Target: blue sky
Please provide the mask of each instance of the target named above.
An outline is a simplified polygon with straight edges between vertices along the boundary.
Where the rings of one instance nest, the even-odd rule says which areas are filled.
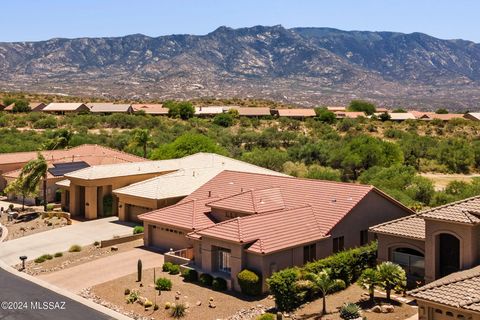
[[[151,36],[186,33],[193,34],[207,34],[222,25],[236,28],[257,25],[272,25],[281,24],[286,27],[302,26],[307,27],[331,27],[346,30],[365,30],[376,31],[423,32],[443,39],[460,38],[480,42],[480,1],[475,0],[310,0],[170,0],[5,0],[1,2],[0,41],[18,41],[43,40],[58,37],[72,38],[76,37],[119,36],[136,33],[141,33]]]

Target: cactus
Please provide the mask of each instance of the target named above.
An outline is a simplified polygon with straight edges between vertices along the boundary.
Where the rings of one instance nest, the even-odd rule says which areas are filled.
[[[142,262],[140,258],[137,263],[137,282],[141,282],[142,278]]]
[[[356,319],[360,317],[360,307],[357,305],[353,303],[346,303],[340,307],[340,318],[347,320],[350,319]]]

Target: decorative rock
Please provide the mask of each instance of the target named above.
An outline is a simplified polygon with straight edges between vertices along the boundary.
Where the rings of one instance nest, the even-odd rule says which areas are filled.
[[[175,297],[175,300],[180,300],[180,298],[177,294]]]
[[[379,306],[378,305],[374,306],[371,310],[372,312],[377,313],[382,313],[382,308]]]
[[[209,308],[216,308],[216,305],[212,302],[209,303]]]
[[[118,247],[116,246],[112,246],[111,249],[111,251],[118,251]]]
[[[381,307],[383,313],[393,313],[394,311],[394,306],[392,305],[384,305],[383,307],[382,305],[382,309]]]
[[[196,304],[197,306],[201,306],[202,302],[201,301],[197,301]]]
[[[181,295],[181,292],[180,291],[176,291],[176,295]]]
[[[211,297],[210,296],[209,301],[214,301],[213,297]]]

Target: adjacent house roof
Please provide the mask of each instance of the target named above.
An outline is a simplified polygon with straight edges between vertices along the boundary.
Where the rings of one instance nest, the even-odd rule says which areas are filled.
[[[30,101],[29,106],[32,112],[33,111],[41,111],[45,108],[46,104],[42,102],[31,102]]]
[[[201,107],[195,107],[195,114],[198,115],[214,115],[224,113],[225,109],[225,107],[221,106],[203,106]]]
[[[276,111],[280,117],[312,117],[316,116],[315,110],[313,109],[304,108],[300,108],[298,109],[277,109]]]
[[[90,108],[90,112],[95,113],[129,113],[133,112],[133,107],[129,104],[124,104],[104,103],[90,103],[86,105]]]
[[[13,103],[9,105],[4,108],[3,111],[9,111],[9,112],[13,111],[14,106],[15,108],[15,103]]]
[[[464,118],[466,118],[474,120],[480,121],[480,112],[470,112],[466,114],[465,113]]]
[[[89,109],[85,104],[81,103],[51,103],[44,107],[43,111],[48,112],[59,112],[70,111],[72,112],[84,110],[89,110]]]
[[[349,112],[342,111],[338,111],[334,112],[337,118],[355,118],[353,119],[360,117],[366,117],[365,113],[363,112]]]
[[[167,115],[169,111],[169,109],[168,108],[164,108],[162,104],[133,104],[132,107],[134,111],[135,112],[139,111],[143,111],[147,114],[158,115]]]
[[[452,307],[471,311],[480,312],[480,266],[467,270],[454,273],[414,290],[410,291],[409,295],[418,299],[424,300]]]
[[[346,111],[346,107],[340,106],[329,106],[331,107],[327,107],[327,110],[334,112],[338,111],[342,111],[344,112]]]
[[[422,114],[417,118],[424,120],[430,120],[437,119],[445,121],[448,121],[453,119],[464,118],[464,114],[439,114],[432,112],[424,112],[423,114],[421,113],[418,114]]]
[[[371,192],[376,192],[408,210],[397,202],[373,187],[368,185],[295,178],[293,177],[231,171],[225,170],[193,192],[179,203],[180,204],[196,199],[216,198],[211,201],[205,203],[203,208],[197,208],[196,213],[201,212],[208,216],[212,209],[218,208],[229,211],[247,213],[251,216],[220,223],[204,231],[200,226],[192,225],[198,231],[190,237],[214,236],[231,241],[255,242],[248,250],[259,253],[267,253],[296,244],[320,239],[328,236],[330,230],[352,210],[359,202]],[[193,214],[184,210],[172,213],[167,208],[140,215],[140,219],[161,223],[166,220],[158,216],[164,214],[169,216],[182,215],[189,217]],[[169,221],[170,225],[175,225],[175,219]],[[258,230],[263,230],[261,237]],[[273,232],[265,232],[266,228]]]
[[[448,221],[457,223],[474,224],[480,224],[480,195],[427,210],[421,212],[417,214],[384,223],[370,228],[371,231],[379,233],[424,240],[425,238],[425,219]]]
[[[390,120],[395,121],[402,121],[410,119],[416,119],[414,115],[412,113],[408,112],[404,113],[389,113],[390,116]]]
[[[232,219],[195,232],[190,236],[206,236],[239,243],[252,243],[245,251],[262,254],[265,254],[296,246],[305,243],[317,241],[326,237],[326,230],[319,221],[320,217],[309,204],[302,207],[279,211]]]
[[[267,116],[271,115],[271,112],[269,108],[265,107],[242,107],[232,106],[231,109],[233,109],[237,110],[240,116]]]

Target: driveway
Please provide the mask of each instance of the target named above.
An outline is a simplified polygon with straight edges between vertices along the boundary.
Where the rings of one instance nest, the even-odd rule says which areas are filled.
[[[95,241],[110,239],[116,235],[120,236],[125,235],[132,234],[132,228],[133,224],[124,223],[118,221],[118,217],[109,217],[95,220],[72,224],[72,225],[35,234],[0,243],[0,260],[9,265],[14,265],[20,262],[19,256],[26,255],[30,261],[43,254],[67,251],[71,245],[76,244],[83,246],[91,244]]]
[[[82,289],[119,278],[137,272],[137,265],[138,259],[142,260],[143,269],[163,266],[164,259],[162,254],[150,251],[143,248],[134,248],[134,249],[107,257],[95,260],[76,266],[51,273],[39,276],[39,278],[58,287],[66,289],[74,293],[78,293]],[[143,281],[153,281],[153,279],[143,279]]]

